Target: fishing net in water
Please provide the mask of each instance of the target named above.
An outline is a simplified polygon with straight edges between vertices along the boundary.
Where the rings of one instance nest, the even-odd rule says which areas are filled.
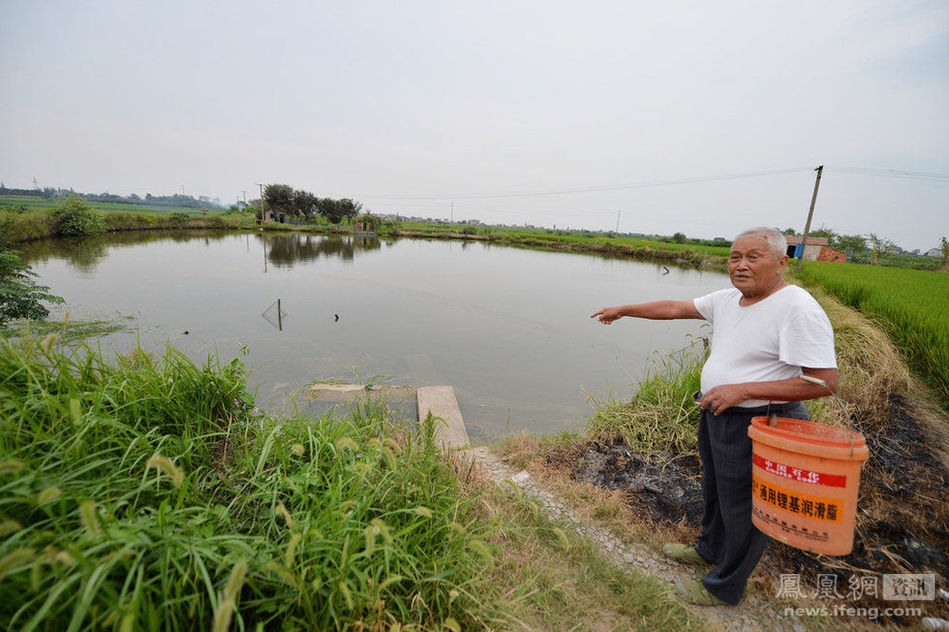
[[[279,328],[282,326],[282,319],[287,316],[287,312],[280,305],[279,299],[273,303],[260,315],[274,327]]]

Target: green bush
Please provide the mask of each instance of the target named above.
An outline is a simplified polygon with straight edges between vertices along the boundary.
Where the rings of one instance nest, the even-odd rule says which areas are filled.
[[[50,226],[45,212],[34,210],[26,213],[22,213],[0,210],[0,235],[11,241],[26,241],[50,236]]]
[[[42,321],[49,313],[48,309],[39,302],[43,301],[54,303],[63,303],[63,298],[47,293],[48,287],[35,285],[33,279],[35,275],[26,264],[22,263],[16,250],[10,249],[0,240],[0,328],[12,319],[25,318]]]
[[[189,214],[182,212],[176,212],[170,214],[169,219],[174,222],[183,223],[189,220]]]
[[[58,205],[51,215],[53,234],[57,236],[80,236],[96,234],[104,231],[106,227],[102,217],[85,201],[76,195],[71,195]]]
[[[113,231],[133,230],[143,228],[143,225],[148,226],[158,222],[161,216],[140,214],[134,214],[120,211],[116,211],[105,214],[104,219],[106,230]]]

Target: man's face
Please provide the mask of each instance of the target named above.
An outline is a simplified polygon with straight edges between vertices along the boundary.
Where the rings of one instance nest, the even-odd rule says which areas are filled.
[[[780,280],[783,271],[788,261],[787,255],[776,259],[766,240],[759,238],[742,238],[734,242],[728,260],[728,269],[731,280],[734,286],[747,296],[758,296],[769,290],[776,283]]]

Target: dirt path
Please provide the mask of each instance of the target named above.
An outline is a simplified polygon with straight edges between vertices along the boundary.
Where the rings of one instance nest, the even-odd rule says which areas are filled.
[[[528,497],[536,501],[548,519],[568,524],[580,535],[596,543],[604,557],[620,567],[656,577],[671,587],[678,579],[697,579],[701,576],[694,567],[671,560],[649,546],[633,543],[625,543],[610,530],[580,518],[564,501],[542,487],[524,470],[515,470],[483,446],[458,452],[461,458],[473,460],[485,477],[501,485],[514,484]],[[801,624],[769,612],[755,596],[749,596],[738,606],[703,607],[686,605],[690,612],[698,618],[706,621],[710,629],[740,632],[780,630],[790,632],[803,632],[805,628]]]

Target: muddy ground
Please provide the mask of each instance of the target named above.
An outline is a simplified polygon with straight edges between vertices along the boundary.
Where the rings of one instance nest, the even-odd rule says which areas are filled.
[[[935,573],[937,588],[947,589],[949,572],[949,491],[947,487],[949,472],[932,447],[934,439],[922,426],[905,400],[895,396],[892,400],[892,420],[883,431],[871,435],[864,429],[871,456],[863,468],[854,549],[850,555],[841,557],[818,556],[775,542],[771,543],[760,567],[765,576],[775,577],[783,573],[799,573],[810,586],[816,585],[818,573],[837,573],[841,592],[846,592],[850,578],[887,573]],[[633,452],[623,443],[588,442],[573,458],[572,478],[608,489],[625,491],[628,505],[637,513],[647,512],[655,522],[668,526],[687,524],[697,532],[702,514],[701,465],[696,456],[667,454],[646,458]],[[949,601],[938,599],[925,604],[926,615],[949,619]],[[858,605],[886,607],[894,604],[865,598]]]

